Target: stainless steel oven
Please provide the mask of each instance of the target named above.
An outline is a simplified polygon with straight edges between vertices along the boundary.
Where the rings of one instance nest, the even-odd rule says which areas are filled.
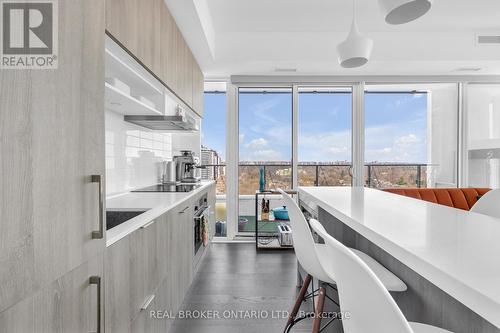
[[[205,195],[203,198],[201,198],[197,206],[195,206],[194,223],[193,225],[194,229],[194,253],[196,254],[202,245],[206,246],[208,245],[209,229],[209,207],[207,203],[207,199]]]

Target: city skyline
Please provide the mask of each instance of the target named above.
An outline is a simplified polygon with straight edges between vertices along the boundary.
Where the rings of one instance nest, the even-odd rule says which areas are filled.
[[[366,139],[365,158],[366,163],[382,163],[427,164],[427,102],[426,93],[401,92],[403,93],[366,93],[365,134]],[[299,93],[299,162],[349,162],[351,158],[351,93],[320,94],[310,93]],[[239,137],[240,161],[244,162],[257,161],[291,161],[291,94],[255,93],[248,94],[242,93],[239,100],[240,133]],[[226,102],[224,93],[213,94],[208,92],[205,97],[206,114],[202,128],[202,139],[203,145],[217,151],[222,160],[225,160],[225,115]]]

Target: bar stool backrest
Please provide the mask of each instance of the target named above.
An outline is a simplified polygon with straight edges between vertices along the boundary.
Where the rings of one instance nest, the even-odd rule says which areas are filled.
[[[308,223],[295,200],[288,194],[281,189],[277,189],[283,197],[283,199],[288,210],[289,217],[292,230],[292,238],[296,256],[300,264],[305,271],[312,276],[324,282],[333,282],[324,271],[320,263],[316,253],[314,240]]]
[[[472,207],[470,211],[498,218],[500,218],[500,189],[494,189],[484,194]]]
[[[344,333],[360,333],[373,332],[396,333],[413,333],[412,329],[394,300],[378,278],[364,262],[349,249],[327,233],[321,224],[312,218],[309,222],[314,231],[325,240],[327,255],[328,261],[321,262],[325,271],[329,276],[334,277],[338,287],[340,305],[345,317],[342,320]]]

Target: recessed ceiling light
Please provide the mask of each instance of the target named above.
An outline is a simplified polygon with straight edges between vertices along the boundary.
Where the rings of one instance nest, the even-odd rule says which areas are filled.
[[[275,72],[297,72],[297,68],[275,68]]]
[[[476,44],[479,45],[500,45],[500,34],[492,34],[488,35],[484,34],[479,34],[477,35],[476,36]]]
[[[417,19],[427,13],[430,9],[432,5],[432,0],[379,0],[379,5],[383,12],[385,17],[385,21],[389,24],[395,25],[407,23]]]
[[[477,72],[483,69],[479,67],[461,67],[454,70],[457,72]]]

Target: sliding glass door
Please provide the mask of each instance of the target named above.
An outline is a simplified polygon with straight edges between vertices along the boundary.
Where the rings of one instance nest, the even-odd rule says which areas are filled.
[[[234,203],[232,217],[228,217],[235,235],[253,235],[256,223],[255,208],[255,194],[259,187],[260,175],[262,171],[266,189],[290,189],[300,186],[364,186],[376,188],[403,187],[458,187],[459,139],[459,87],[457,83],[379,84],[359,84],[353,85],[314,86],[298,85],[263,87],[235,87],[233,91],[235,119],[233,123],[228,123],[228,132],[232,130],[228,145],[239,160],[229,170],[238,177],[227,178],[232,191],[237,193]],[[279,197],[266,196],[271,208],[283,205]],[[496,167],[496,154],[489,151],[487,157],[490,169]],[[488,114],[495,114],[495,101],[489,105]],[[469,160],[477,159],[478,153],[470,153]],[[490,177],[489,183],[495,183],[497,178]],[[495,138],[496,132],[487,136]],[[471,98],[475,91],[471,88]]]
[[[371,85],[365,87],[365,186],[377,188],[410,187],[418,188],[423,187],[457,187],[458,149],[458,85],[454,83],[440,83],[438,84],[405,84]]]
[[[238,179],[239,197],[239,207],[238,234],[254,232],[256,220],[255,213],[255,194],[259,187],[260,173],[262,169],[266,189],[292,189],[292,88],[240,88],[238,93],[239,115],[239,175]],[[275,206],[281,204],[278,202],[271,202],[271,209]]]
[[[352,182],[351,168],[352,160],[352,87],[298,87],[298,186],[351,186]]]
[[[227,115],[226,108],[227,104],[226,97],[226,86],[225,82],[205,82],[204,107],[205,111],[201,126],[201,164],[206,168],[201,170],[201,178],[204,180],[215,180],[216,184],[216,205],[215,210],[216,216],[215,237],[227,237],[227,222],[226,187],[227,183],[226,172],[226,121]]]

